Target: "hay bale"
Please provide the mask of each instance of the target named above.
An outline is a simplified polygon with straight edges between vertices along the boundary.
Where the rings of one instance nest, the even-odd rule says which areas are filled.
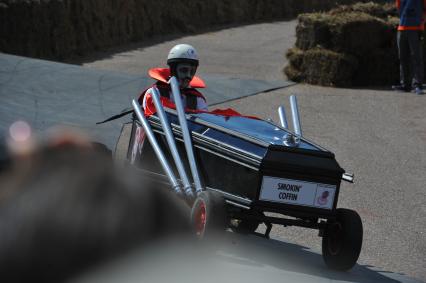
[[[344,86],[389,85],[398,81],[399,73],[399,64],[396,40],[396,28],[399,22],[394,4],[379,4],[370,2],[368,3],[360,3],[349,6],[342,6],[325,13],[314,13],[300,15],[298,19],[296,48],[289,50],[286,55],[289,61],[289,66],[284,69],[285,74],[292,80],[324,85]]]
[[[303,60],[302,69],[306,77],[306,82],[314,84],[317,84],[329,86],[348,86],[352,85],[352,78],[358,66],[358,62],[356,58],[350,55],[339,53],[325,49],[315,48],[305,52],[305,55]]]
[[[288,59],[291,65],[298,69],[300,69],[303,63],[304,52],[301,49],[297,48],[291,48],[286,52],[286,56]]]
[[[301,49],[295,48],[290,48],[286,53],[286,57],[287,57],[289,61],[289,65],[286,66],[283,70],[287,77],[289,79],[296,82],[301,82],[305,80],[305,77],[302,71],[303,60],[304,58],[304,53]]]
[[[391,49],[381,49],[373,50],[368,53],[358,57],[359,64],[353,78],[353,85],[362,86],[368,86],[387,85],[389,86],[397,82],[399,78],[399,64],[397,51],[396,47]]]
[[[300,50],[292,50],[289,57],[290,63],[289,67],[284,68],[284,71],[288,78],[295,81],[302,81],[313,84],[317,84],[327,86],[352,86],[353,77],[358,67],[358,60],[353,56],[342,53],[335,52],[330,50],[319,48],[314,48],[306,51]]]
[[[388,35],[388,31],[393,28],[393,23],[361,12],[348,12],[341,14],[316,13],[308,14],[303,14],[298,17],[299,22],[296,28],[297,39],[296,42],[296,47],[305,50],[316,47],[327,48],[339,52],[346,52],[352,54],[361,54],[368,50],[388,46],[390,39]]]
[[[331,43],[331,39],[330,26],[328,22],[328,15],[323,13],[313,13],[309,14],[303,14],[299,15],[298,20],[298,24],[296,27],[296,47],[305,50],[316,47],[321,47],[326,48],[330,47]]]
[[[343,5],[333,9],[328,13],[331,15],[340,15],[346,13],[353,13],[351,12],[364,13],[376,17],[380,18],[385,19],[391,16],[398,17],[398,12],[395,4],[393,3],[380,4],[375,2],[368,2],[366,3],[356,3],[352,5]]]
[[[337,16],[330,15],[330,20],[331,46],[334,51],[348,53],[354,55],[360,55],[372,50],[379,48],[387,44],[386,40],[388,39],[386,30],[389,30],[389,26],[384,20],[364,13],[352,12]]]
[[[288,79],[294,82],[301,82],[305,81],[305,75],[298,69],[290,65],[288,65],[284,67],[283,71],[287,78]]]

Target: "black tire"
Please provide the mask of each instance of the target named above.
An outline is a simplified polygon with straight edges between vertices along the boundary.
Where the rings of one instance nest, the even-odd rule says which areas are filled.
[[[327,266],[332,269],[341,271],[348,270],[355,265],[359,257],[362,245],[363,235],[363,228],[361,219],[357,212],[347,209],[337,209],[337,218],[335,222],[328,222],[322,240],[322,250],[323,258]]]
[[[224,231],[227,226],[227,215],[226,210],[225,201],[221,195],[208,191],[204,191],[199,194],[194,203],[191,212],[191,224],[197,237],[200,238],[204,238],[212,236]],[[204,211],[204,222],[203,219],[203,209]]]

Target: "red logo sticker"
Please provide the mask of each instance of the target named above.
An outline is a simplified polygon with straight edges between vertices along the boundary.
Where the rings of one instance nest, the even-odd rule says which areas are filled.
[[[323,191],[320,197],[318,197],[317,202],[318,204],[322,205],[326,205],[328,201],[328,198],[330,194],[329,191]]]

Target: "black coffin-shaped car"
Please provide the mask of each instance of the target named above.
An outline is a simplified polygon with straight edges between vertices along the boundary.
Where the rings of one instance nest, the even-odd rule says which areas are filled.
[[[344,171],[337,162],[333,153],[303,138],[298,137],[297,145],[288,145],[288,137],[296,137],[291,132],[271,122],[239,116],[225,116],[208,113],[186,114],[188,126],[191,135],[196,162],[205,191],[200,194],[193,205],[193,223],[198,234],[205,234],[209,230],[230,228],[239,233],[254,233],[261,222],[267,226],[265,236],[268,237],[273,224],[300,226],[319,230],[322,237],[323,255],[326,264],[333,269],[344,270],[351,268],[358,259],[362,243],[362,224],[359,215],[354,211],[347,209],[337,209],[340,185]],[[140,122],[134,118],[132,125],[131,136],[127,156],[127,161],[148,176],[168,181]],[[169,163],[174,164],[160,120],[156,115],[151,115],[148,121]],[[176,111],[168,108],[165,112],[170,123],[180,156],[186,156],[182,134]],[[182,158],[187,172],[191,172],[186,158]]]

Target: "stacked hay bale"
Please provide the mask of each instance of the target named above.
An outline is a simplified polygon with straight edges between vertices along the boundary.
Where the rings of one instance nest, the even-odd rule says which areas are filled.
[[[332,86],[357,86],[388,85],[398,81],[399,73],[399,67],[396,40],[396,28],[399,22],[394,4],[379,4],[370,2],[368,3],[360,3],[349,6],[342,6],[326,13],[301,14],[298,18],[299,22],[296,29],[297,37],[296,46],[288,51],[286,55],[290,64],[283,69],[289,79],[299,82]]]

